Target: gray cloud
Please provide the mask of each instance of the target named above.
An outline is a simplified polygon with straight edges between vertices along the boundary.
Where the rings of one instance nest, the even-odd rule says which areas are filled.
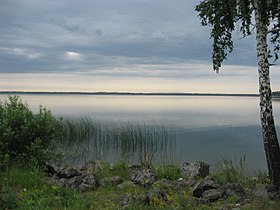
[[[199,0],[190,1],[182,0],[171,1],[167,0],[83,0],[78,1],[74,0],[12,0],[2,0],[0,10],[0,72],[87,72],[106,75],[108,74],[125,76],[142,74],[160,77],[167,77],[173,74],[165,72],[172,70],[172,64],[174,73],[178,65],[188,63],[211,63],[211,41],[209,37],[209,30],[200,26],[200,22],[194,10],[194,6],[199,3]],[[247,38],[236,42],[236,49],[225,64],[250,66],[255,64],[254,41]],[[192,68],[188,68],[186,74],[182,75],[186,76],[190,74]]]

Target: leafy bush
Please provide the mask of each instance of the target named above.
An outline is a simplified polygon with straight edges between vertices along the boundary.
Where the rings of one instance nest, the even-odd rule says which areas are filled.
[[[60,121],[53,117],[49,110],[39,105],[39,112],[35,114],[32,112],[27,104],[22,102],[18,96],[10,96],[8,101],[0,102],[0,168],[6,167],[10,164],[17,162],[21,162],[39,165],[52,158],[54,154],[54,143],[59,133],[61,124]]]

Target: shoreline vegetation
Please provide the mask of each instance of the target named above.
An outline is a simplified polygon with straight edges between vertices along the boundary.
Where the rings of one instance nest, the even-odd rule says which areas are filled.
[[[259,209],[278,209],[280,205],[280,192],[278,187],[273,185],[266,174],[260,172],[251,177],[246,174],[245,156],[238,161],[225,160],[218,164],[218,169],[210,173],[210,166],[206,163],[197,161],[177,166],[173,161],[172,150],[176,142],[169,132],[174,133],[172,128],[162,124],[154,125],[127,124],[121,125],[103,125],[87,119],[64,119],[53,116],[50,110],[40,106],[38,113],[32,113],[27,104],[22,102],[18,96],[10,96],[8,100],[0,103],[0,209],[35,209],[113,209],[148,209],[181,209],[206,210],[217,209],[221,210],[230,209],[240,210]],[[92,155],[84,162],[67,165],[63,157],[78,159],[80,155],[88,152],[93,149]]]

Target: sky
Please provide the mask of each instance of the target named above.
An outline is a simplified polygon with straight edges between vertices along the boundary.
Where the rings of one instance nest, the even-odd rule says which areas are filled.
[[[219,73],[213,72],[211,60],[212,42],[210,38],[210,28],[201,26],[200,21],[194,8],[201,0],[58,0],[0,0],[0,91],[87,91],[92,92],[107,91],[130,92],[185,92],[208,93],[258,93],[258,77],[254,35],[242,39],[238,31],[234,32],[235,49],[233,53],[229,55]],[[272,90],[280,90],[280,81],[279,65],[271,67]]]

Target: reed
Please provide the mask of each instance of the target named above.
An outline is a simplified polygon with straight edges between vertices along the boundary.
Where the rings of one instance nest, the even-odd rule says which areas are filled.
[[[59,142],[60,151],[63,153],[64,161],[72,163],[79,163],[93,159],[97,160],[116,161],[124,160],[130,163],[139,163],[150,164],[158,162],[169,162],[174,159],[174,154],[176,142],[176,136],[174,128],[169,125],[154,123],[124,122],[95,122],[88,118],[80,118],[78,119],[66,119],[62,120],[63,125]]]

